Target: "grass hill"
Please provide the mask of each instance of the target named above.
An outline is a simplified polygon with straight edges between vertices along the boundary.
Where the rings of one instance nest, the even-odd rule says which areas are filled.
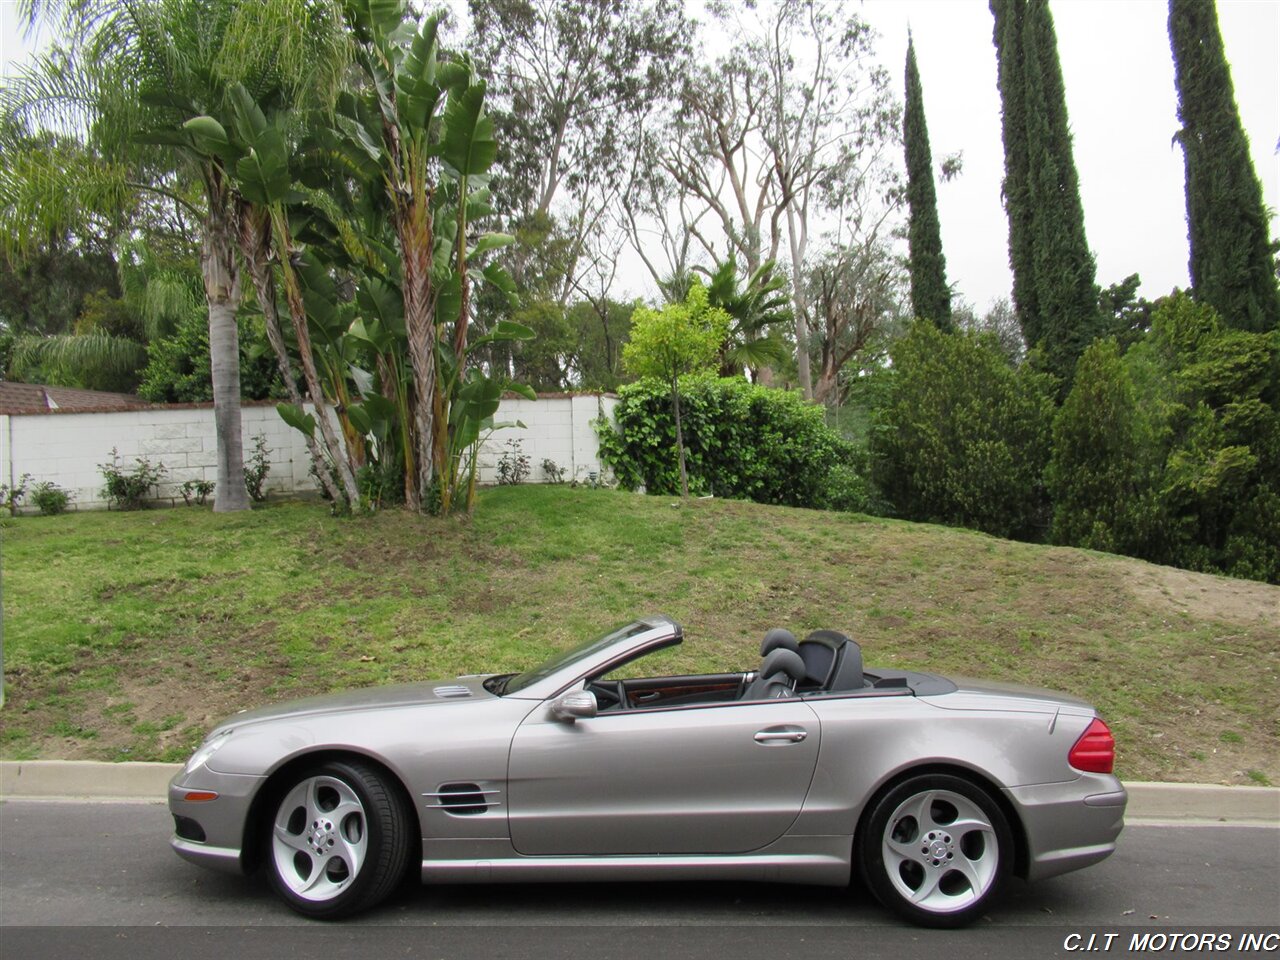
[[[754,668],[759,639],[769,626],[840,629],[861,642],[867,663],[1036,684],[1080,695],[1096,704],[1117,733],[1122,777],[1237,783],[1280,782],[1280,587],[1197,574],[1098,553],[1005,541],[963,530],[839,514],[717,500],[691,501],[553,486],[517,486],[483,492],[475,518],[441,520],[388,511],[371,518],[335,519],[316,503],[287,503],[228,517],[193,509],[20,518],[2,522],[6,704],[0,714],[0,754],[7,758],[182,759],[213,722],[243,706],[359,685],[520,668],[636,615],[666,611],[686,626],[686,643],[663,664],[668,671]]]

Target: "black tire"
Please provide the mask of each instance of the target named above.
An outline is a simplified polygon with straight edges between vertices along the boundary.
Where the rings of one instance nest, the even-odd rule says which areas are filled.
[[[911,777],[879,796],[869,808],[858,832],[857,860],[864,883],[882,904],[916,925],[939,928],[953,928],[967,925],[983,913],[999,892],[1012,867],[1015,846],[1009,824],[999,805],[984,789],[960,777],[943,773]]]
[[[371,908],[387,897],[405,876],[417,823],[397,786],[373,766],[357,761],[332,761],[307,769],[283,784],[269,810],[265,840],[266,860],[272,885],[284,901],[299,914],[315,919],[338,919]]]

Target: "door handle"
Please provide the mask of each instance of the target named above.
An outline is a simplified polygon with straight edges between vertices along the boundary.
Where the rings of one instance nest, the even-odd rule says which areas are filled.
[[[807,738],[807,731],[800,729],[783,730],[773,729],[767,729],[757,732],[754,737],[755,742],[763,744],[776,743],[799,743]]]
[[[640,693],[631,695],[631,701],[638,703],[643,703],[652,701],[658,698],[661,695],[656,691],[654,692]]]

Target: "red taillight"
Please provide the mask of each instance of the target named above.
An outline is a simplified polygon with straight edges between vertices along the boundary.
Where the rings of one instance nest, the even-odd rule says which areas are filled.
[[[1081,771],[1101,773],[1109,773],[1113,771],[1115,752],[1115,741],[1110,729],[1101,719],[1095,718],[1082,734],[1069,752],[1068,761],[1071,766]]]

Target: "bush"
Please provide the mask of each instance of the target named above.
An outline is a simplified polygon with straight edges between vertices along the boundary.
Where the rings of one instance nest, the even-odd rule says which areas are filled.
[[[121,467],[117,447],[111,450],[112,462],[97,465],[105,480],[102,492],[110,504],[115,504],[120,510],[133,510],[142,508],[152,489],[156,487],[168,471],[163,464],[153,464],[145,457],[135,458],[135,466],[127,471]]]
[[[148,358],[137,392],[143,399],[159,403],[207,402],[212,400],[207,314],[195,312],[181,319],[172,335],[151,341],[147,348]],[[237,318],[240,351],[241,394],[244,399],[266,399],[283,393],[273,352],[266,345],[266,335],[262,320],[242,313]]]
[[[1230,329],[1212,308],[1179,293],[1160,301],[1152,312],[1150,332],[1140,336],[1123,358],[1112,341],[1093,344],[1078,361],[1072,389],[1055,421],[1055,451],[1046,477],[1054,497],[1054,538],[1057,542],[1113,551],[1191,569],[1280,582],[1280,380],[1280,333],[1262,334]]]
[[[1154,494],[1159,498],[1161,538],[1137,554],[1161,563],[1280,583],[1280,331],[1254,333],[1230,328],[1213,309],[1182,293],[1161,300],[1152,314],[1151,332],[1125,355],[1125,363],[1139,390],[1140,402],[1158,416],[1155,452],[1162,467]]]
[[[498,467],[498,485],[518,485],[528,478],[530,471],[530,458],[522,452],[520,440],[509,440],[506,444],[506,449],[499,458]]]
[[[1071,390],[1054,421],[1054,451],[1046,473],[1046,482],[1053,500],[1052,540],[1058,543],[1141,556],[1148,555],[1162,525],[1154,488],[1160,466],[1149,406],[1139,404],[1133,381],[1123,363],[1117,341],[1110,339],[1091,344],[1078,361]]]
[[[11,516],[16,515],[18,506],[20,506],[27,493],[27,486],[31,478],[31,474],[23,474],[12,486],[0,482],[0,505],[9,511]]]
[[[245,466],[245,480],[247,491],[252,500],[256,502],[262,502],[267,498],[264,489],[265,480],[271,469],[269,451],[266,446],[265,434],[258,434],[253,438],[254,446],[248,462]]]
[[[799,395],[751,384],[739,378],[701,377],[682,378],[680,385],[682,420],[691,492],[783,505],[815,507],[857,502],[859,497],[850,495],[854,466],[853,447],[825,424],[823,407],[805,402]],[[622,387],[614,416],[617,426],[597,421],[601,457],[625,490],[644,486],[649,493],[678,494],[680,490],[670,385],[651,379]],[[837,466],[845,469],[833,479],[832,472]],[[833,495],[834,485],[844,490]]]
[[[206,480],[187,480],[180,485],[180,491],[186,505],[191,506],[195,505],[202,506],[206,503],[208,496],[212,493],[216,486],[215,482]]]
[[[1001,536],[1040,541],[1048,524],[1048,506],[1042,476],[1049,458],[1053,409],[1053,379],[1027,364],[1014,368],[992,335],[941,332],[928,321],[919,321],[891,351],[893,366],[879,375],[886,379],[881,407],[874,412],[870,443],[873,480],[894,511],[907,519],[964,526]]]
[[[70,493],[62,489],[55,483],[51,481],[42,481],[33,486],[30,496],[31,502],[35,504],[43,515],[56,515],[65,511],[72,498]]]

